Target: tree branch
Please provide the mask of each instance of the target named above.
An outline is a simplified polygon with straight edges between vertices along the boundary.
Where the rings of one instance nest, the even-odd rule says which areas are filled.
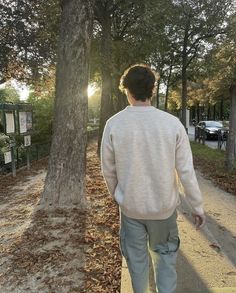
[[[191,56],[186,64],[186,68],[188,68],[189,65],[192,61],[197,55],[197,51],[199,44],[195,47],[195,51],[192,56]]]
[[[0,81],[0,85],[6,82],[6,78],[1,78]]]
[[[207,34],[209,35],[205,35],[197,38],[190,47],[187,51],[187,54],[189,54],[192,49],[198,47],[200,41],[204,39],[211,38],[209,37],[214,37],[214,34]]]
[[[125,3],[125,1],[123,0],[119,0],[121,1],[117,1],[117,3],[112,6],[111,5],[110,12],[110,13],[114,13],[118,8],[120,4]],[[135,3],[132,3],[134,2],[130,3],[132,5]]]
[[[118,33],[119,39],[120,40],[122,40],[127,28],[136,22],[133,20],[134,21],[129,20],[124,24],[123,28],[120,29],[122,30]]]

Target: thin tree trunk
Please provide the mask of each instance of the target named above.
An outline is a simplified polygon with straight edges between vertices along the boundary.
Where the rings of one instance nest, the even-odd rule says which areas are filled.
[[[186,129],[187,122],[186,119],[187,101],[187,74],[185,62],[183,62],[182,75],[182,115],[181,119],[182,123]]]
[[[211,120],[211,106],[209,103],[207,113],[207,120]]]
[[[227,170],[230,171],[234,169],[235,159],[236,136],[236,69],[235,72],[235,79],[230,88],[230,109],[229,128],[229,133],[227,142],[226,155],[225,165]]]
[[[105,10],[103,19],[101,22],[102,28],[101,51],[101,62],[102,84],[101,102],[100,121],[99,129],[98,148],[98,155],[100,152],[100,148],[102,136],[103,131],[107,120],[113,115],[114,111],[113,103],[112,98],[112,90],[111,67],[111,56],[112,56],[111,52],[112,48],[111,29],[111,21],[110,16]]]
[[[213,120],[216,120],[216,104],[214,104],[213,109]]]
[[[201,118],[200,117],[200,108],[198,103],[196,107],[197,107],[197,111],[196,109],[197,113],[197,124],[199,122]]]
[[[160,87],[161,79],[159,78],[157,82],[156,97],[156,108],[158,108],[159,110],[160,106]]]
[[[78,206],[82,209],[85,203],[84,196],[84,186],[86,155],[87,131],[87,97],[88,75],[88,59],[90,44],[90,35],[92,31],[92,2],[83,0],[61,1],[62,9],[62,17],[60,31],[58,57],[56,76],[56,88],[55,111],[53,126],[53,133],[50,157],[49,162],[49,166],[42,198],[41,205],[46,208],[50,206],[55,207],[59,206],[64,207]]]
[[[222,97],[220,104],[220,120],[224,120],[224,101]]]
[[[182,123],[186,129],[187,123],[186,119],[187,101],[187,66],[188,58],[187,49],[189,33],[190,21],[190,19],[187,20],[185,28],[185,33],[183,45],[182,58],[182,112],[181,119]]]
[[[169,110],[168,109],[168,104],[169,92],[170,84],[172,73],[173,63],[173,59],[171,59],[171,62],[168,75],[167,84],[165,98],[165,111]]]

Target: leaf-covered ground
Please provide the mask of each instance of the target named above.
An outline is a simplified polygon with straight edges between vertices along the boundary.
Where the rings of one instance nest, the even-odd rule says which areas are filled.
[[[227,172],[225,169],[225,151],[218,150],[212,149],[206,146],[201,145],[200,143],[191,143],[193,153],[194,163],[195,167],[200,170],[204,177],[205,178],[209,179],[220,188],[228,192],[236,195],[236,161],[235,164],[235,169],[231,172]]]
[[[89,144],[87,156],[87,173],[86,177],[87,183],[86,195],[88,206],[86,212],[78,209],[65,210],[59,209],[48,212],[36,209],[43,187],[47,163],[45,159],[33,164],[31,171],[23,170],[19,171],[16,178],[9,176],[0,177],[0,292],[7,293],[25,292],[62,293],[72,292],[91,293],[120,293],[121,260],[118,237],[119,221],[118,208],[109,196],[100,172],[100,163],[96,154],[96,144]],[[200,170],[205,177],[214,181],[220,187],[236,195],[236,172],[226,173],[223,167],[223,154],[212,152],[207,149],[196,146],[193,150],[195,166]]]
[[[96,144],[91,144],[88,149],[87,158],[87,186],[86,195],[88,206],[86,212],[78,209],[46,211],[36,209],[43,187],[47,162],[43,160],[34,165],[30,171],[20,171],[15,179],[10,176],[0,177],[0,198],[1,202],[0,209],[0,292],[56,292],[105,293],[120,292],[121,258],[118,239],[119,221],[118,209],[108,194],[100,170],[100,163],[96,154]]]

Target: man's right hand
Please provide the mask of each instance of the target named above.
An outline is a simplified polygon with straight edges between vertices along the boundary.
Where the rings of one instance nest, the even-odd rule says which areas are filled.
[[[196,214],[193,213],[192,215],[194,219],[194,223],[197,230],[202,228],[205,224],[206,223],[206,219],[205,214],[200,215]]]

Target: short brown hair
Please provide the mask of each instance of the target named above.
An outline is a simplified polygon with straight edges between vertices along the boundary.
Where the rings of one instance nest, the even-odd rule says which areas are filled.
[[[137,65],[133,65],[126,70],[125,71],[120,80],[120,87],[119,87],[122,92],[126,89],[128,89],[135,99],[137,100],[146,101],[144,100],[149,99],[152,97],[153,91],[155,84],[156,78],[154,73],[151,68],[147,65],[143,64],[135,64]]]

